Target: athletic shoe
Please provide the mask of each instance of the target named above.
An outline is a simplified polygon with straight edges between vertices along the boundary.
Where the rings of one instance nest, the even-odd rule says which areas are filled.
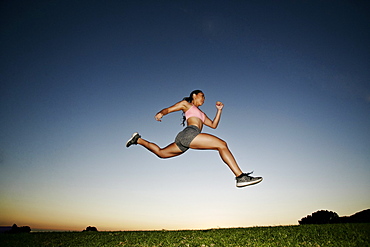
[[[244,173],[237,177],[236,178],[236,186],[238,187],[242,187],[250,185],[256,184],[262,181],[264,179],[261,177],[253,177],[249,175],[253,173],[254,172],[249,172],[251,173]]]
[[[137,140],[142,137],[138,134],[140,133],[135,132],[132,136],[126,143],[126,147],[128,147],[132,145],[137,145]]]

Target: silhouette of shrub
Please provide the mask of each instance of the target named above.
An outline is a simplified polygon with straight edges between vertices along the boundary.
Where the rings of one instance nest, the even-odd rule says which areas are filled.
[[[31,232],[31,228],[29,226],[25,226],[19,227],[15,224],[13,224],[12,228],[8,231],[6,232],[9,233],[27,233]]]
[[[338,223],[370,223],[370,209],[367,209],[360,212],[358,212],[350,216],[345,216],[339,217],[337,213],[325,210],[318,211],[299,220],[299,224],[301,225],[306,224],[317,224]]]
[[[304,224],[326,224],[331,223],[335,221],[339,218],[338,214],[334,212],[326,210],[321,210],[316,212],[315,212],[311,215],[309,215],[299,220],[299,224],[303,225]]]
[[[90,226],[89,226],[84,230],[83,231],[83,232],[88,231],[98,231],[96,227]]]

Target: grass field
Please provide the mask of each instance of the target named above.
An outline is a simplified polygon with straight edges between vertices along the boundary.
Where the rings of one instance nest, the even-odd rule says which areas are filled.
[[[289,226],[240,228],[201,230],[161,231],[132,231],[110,232],[42,232],[15,234],[0,234],[0,246],[18,247],[27,246],[118,246],[201,246],[291,246],[370,246],[370,224],[328,224],[326,225],[311,225]]]

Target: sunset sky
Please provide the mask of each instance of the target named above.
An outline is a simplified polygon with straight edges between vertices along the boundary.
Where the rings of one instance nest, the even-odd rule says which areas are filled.
[[[0,2],[0,226],[27,225],[34,229],[83,230],[88,226],[95,226],[100,230],[203,229],[209,228],[290,225],[298,224],[298,220],[318,210],[329,210],[345,216],[370,208],[370,29],[369,4],[365,1],[142,1],[97,0],[81,1],[32,1],[10,0]],[[215,102],[222,101],[225,105],[218,129],[203,128],[203,132],[213,134],[225,140],[244,172],[254,171],[254,175],[265,177],[260,184],[240,189],[235,187],[235,179],[216,151],[189,151],[179,157],[163,160],[139,146],[125,147],[125,142],[136,130],[146,139],[163,147],[174,141],[176,134],[182,130],[180,112],[168,114],[159,123],[153,119],[158,111],[179,101],[195,89],[201,89],[207,98],[201,109],[212,119],[216,114]]]

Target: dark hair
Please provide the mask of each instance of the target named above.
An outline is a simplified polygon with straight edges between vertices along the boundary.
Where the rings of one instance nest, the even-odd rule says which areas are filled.
[[[183,100],[185,100],[190,103],[193,101],[193,94],[194,94],[198,95],[196,94],[201,93],[203,92],[200,90],[195,90],[191,92],[189,97],[184,97]]]
[[[192,91],[188,97],[185,97],[182,99],[190,103],[193,101],[193,94],[197,94],[196,95],[200,93],[204,93],[200,90],[196,90]],[[185,126],[186,117],[185,116],[183,112],[183,118],[182,125]]]

